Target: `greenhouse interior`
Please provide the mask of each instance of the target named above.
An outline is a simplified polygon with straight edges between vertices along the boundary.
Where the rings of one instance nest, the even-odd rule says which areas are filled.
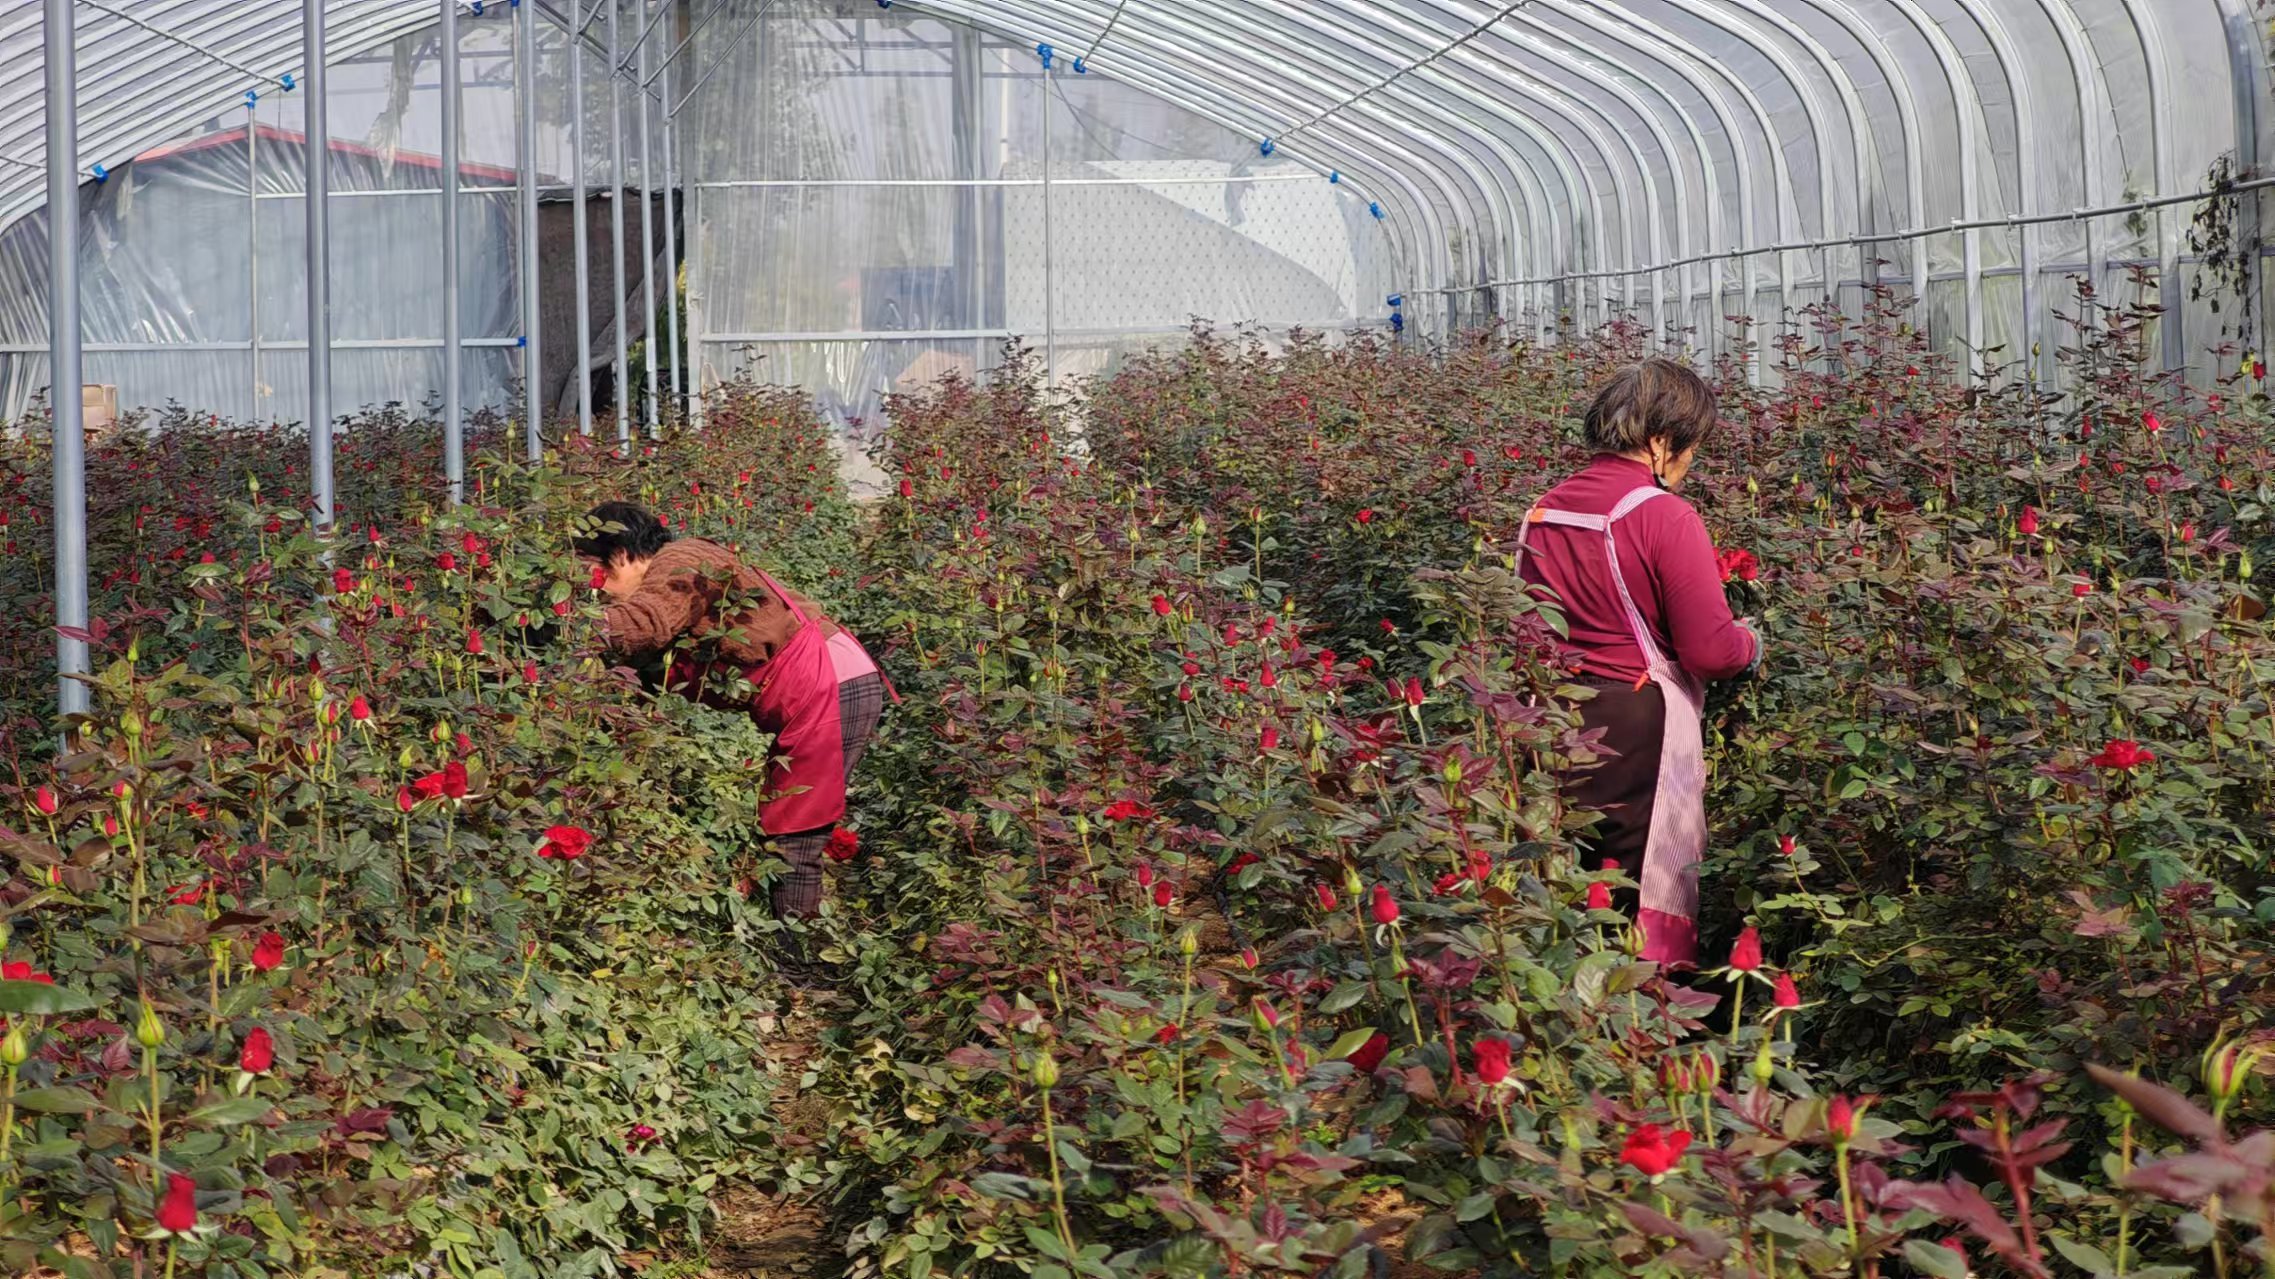
[[[2235,0],[21,0],[0,18],[0,631],[0,1262],[37,1279],[1323,1276],[2138,1279],[2275,1277],[2275,410],[2263,358],[2275,9]]]

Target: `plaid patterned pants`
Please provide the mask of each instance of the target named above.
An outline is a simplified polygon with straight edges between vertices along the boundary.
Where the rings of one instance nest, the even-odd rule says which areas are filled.
[[[818,912],[822,898],[824,850],[836,826],[832,826],[773,838],[774,851],[788,864],[789,870],[773,883],[771,904],[778,918],[809,918]],[[839,712],[842,750],[848,787],[853,773],[879,723],[887,693],[881,675],[872,672],[839,684]]]

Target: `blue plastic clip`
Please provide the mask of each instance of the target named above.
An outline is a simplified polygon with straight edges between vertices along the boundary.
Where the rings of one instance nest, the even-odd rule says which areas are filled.
[[[1339,170],[1331,170],[1329,177],[1329,181],[1331,185],[1339,185],[1341,178]]]
[[[1036,47],[1036,51],[1042,63],[1043,67],[1047,70],[1052,67],[1054,54],[1053,46],[1048,43],[1039,43]]]
[[[892,0],[878,0],[878,7],[881,9],[890,9],[892,5]]]
[[[98,183],[107,181],[109,172],[105,166],[99,163],[91,166],[92,175]]]
[[[1403,303],[1403,299],[1402,294],[1392,294],[1387,297],[1386,304],[1390,307],[1394,309],[1401,307]]]
[[[516,343],[517,348],[526,348],[528,344],[528,339],[526,335],[517,336]]]
[[[258,91],[253,89],[247,89],[244,94],[245,104],[249,110],[257,106],[258,98]]]
[[[474,0],[472,7],[472,14],[476,17],[480,17],[484,15],[484,0]]]
[[[1369,203],[1369,211],[1374,218],[1381,220],[1386,216],[1378,200]]]
[[[1072,64],[1074,71],[1078,74],[1087,74],[1087,68],[1086,59],[1082,57],[1077,57]]]
[[[1259,150],[1262,156],[1269,157],[1275,152],[1275,145],[1273,140],[1267,137],[1260,141]]]
[[[280,79],[280,84],[282,89],[289,92],[297,88],[295,76],[289,72],[285,72]]]
[[[1395,333],[1402,332],[1405,325],[1402,313],[1394,311],[1390,317],[1390,328]]]

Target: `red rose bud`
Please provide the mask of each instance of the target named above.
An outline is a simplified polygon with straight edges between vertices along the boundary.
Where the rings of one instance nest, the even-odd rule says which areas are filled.
[[[258,1075],[267,1073],[273,1067],[274,1051],[271,1033],[264,1028],[256,1027],[247,1034],[242,1046],[239,1066],[245,1073]]]
[[[556,601],[551,607],[554,614],[561,617],[569,616],[572,610],[572,606],[568,600]]]
[[[1835,1144],[1845,1144],[1855,1136],[1857,1116],[1852,1102],[1844,1096],[1836,1095],[1828,1101],[1826,1108],[1826,1124],[1828,1132]]]
[[[899,482],[899,495],[904,499],[912,498],[914,494],[913,482],[909,479],[905,478]]]
[[[2073,596],[2079,598],[2087,597],[2092,591],[2092,585],[2088,582],[2081,581],[2073,584]]]
[[[399,811],[407,814],[413,811],[418,800],[409,786],[399,787],[396,803]]]
[[[1178,1036],[1181,1030],[1174,1022],[1162,1026],[1154,1035],[1155,1042],[1162,1045],[1171,1044]]]
[[[366,697],[359,694],[351,699],[348,709],[348,715],[351,720],[359,723],[368,721],[372,716],[372,709]]]
[[[1372,890],[1370,914],[1374,922],[1381,925],[1395,924],[1401,917],[1400,907],[1386,885],[1378,884]]]
[[[484,650],[483,638],[478,630],[472,630],[468,632],[465,646],[466,652],[470,655],[478,656],[483,654]]]
[[[119,835],[120,826],[115,814],[106,814],[103,819],[102,827],[106,837],[115,838]]]
[[[1379,619],[1379,626],[1383,633],[1387,635],[1396,633],[1397,628],[1394,622],[1387,618]]]
[[[1189,678],[1200,674],[1201,668],[1198,664],[1191,661],[1187,661],[1181,664],[1181,673]]]
[[[1331,913],[1338,908],[1338,899],[1332,887],[1324,883],[1318,883],[1313,885],[1314,896],[1319,906],[1323,911]]]
[[[1141,889],[1150,889],[1155,881],[1155,873],[1149,862],[1141,861],[1137,866],[1135,872],[1135,878],[1138,885]]]
[[[1157,594],[1152,597],[1151,605],[1154,612],[1157,616],[1167,617],[1173,610],[1171,604],[1164,595]]]
[[[525,662],[522,673],[525,683],[534,684],[538,682],[540,674],[539,668],[535,662]]]
[[[1243,966],[1251,972],[1260,965],[1260,958],[1253,947],[1243,947],[1240,956]]]
[[[1171,905],[1174,898],[1173,889],[1169,882],[1165,880],[1153,884],[1152,895],[1154,903],[1158,908],[1166,909]]]
[[[450,552],[446,551],[439,554],[437,558],[437,567],[444,572],[454,571],[457,567],[456,556]]]
[[[1667,1132],[1655,1124],[1642,1124],[1628,1136],[1620,1156],[1621,1161],[1649,1178],[1663,1175],[1677,1164],[1690,1142],[1692,1134],[1681,1130]]]
[[[1775,1007],[1781,1009],[1794,1009],[1800,1007],[1802,1002],[1795,978],[1789,973],[1782,973],[1776,978],[1773,1000]]]
[[[1730,953],[1728,967],[1736,972],[1753,973],[1761,968],[1763,959],[1761,943],[1758,928],[1748,927],[1742,930]]]
[[[192,1178],[178,1173],[168,1173],[166,1192],[155,1213],[155,1221],[159,1230],[170,1234],[179,1235],[191,1233],[197,1226],[198,1214],[195,1200],[196,1184]]]
[[[1390,1040],[1385,1033],[1378,1030],[1358,1048],[1352,1051],[1345,1059],[1359,1074],[1370,1075],[1383,1063],[1390,1046]]]
[[[1357,512],[1355,519],[1361,525],[1371,524],[1374,517],[1374,513],[1371,508],[1363,508]]]
[[[1782,855],[1790,857],[1795,855],[1797,848],[1796,838],[1790,834],[1780,835],[1779,844],[1779,851]]]
[[[1260,751],[1269,752],[1277,749],[1279,742],[1279,730],[1273,726],[1265,726],[1262,731],[1260,737]]]
[[[2017,523],[2018,531],[2025,536],[2035,535],[2039,532],[2040,524],[2037,509],[2033,506],[2026,505]]]
[[[1178,700],[1183,703],[1193,702],[1195,694],[1190,684],[1181,684],[1177,694]]]
[[[276,969],[284,960],[286,948],[285,940],[279,932],[272,930],[264,933],[257,939],[252,956],[252,964],[256,971],[265,973]]]
[[[1435,894],[1442,896],[1457,891],[1461,884],[1465,882],[1465,876],[1458,872],[1449,872],[1440,876],[1433,882],[1432,889]]]
[[[1404,683],[1403,696],[1406,703],[1411,707],[1419,707],[1424,704],[1425,698],[1423,687],[1418,678],[1410,677]]]
[[[595,590],[600,590],[605,587],[609,576],[607,566],[596,562],[591,568],[589,578],[589,588]]]
[[[42,816],[53,817],[59,810],[59,800],[56,792],[46,785],[40,785],[34,790],[33,803],[35,808]]]
[[[1268,662],[1261,669],[1257,682],[1260,687],[1267,688],[1276,687],[1278,682],[1275,670]]]
[[[1610,886],[1602,881],[1589,883],[1587,894],[1587,909],[1592,911],[1613,909]]]
[[[2150,433],[2156,433],[2162,431],[2162,422],[2155,412],[2144,413],[2143,424]]]
[[[341,568],[333,571],[332,580],[335,594],[344,595],[351,593],[354,588],[355,582],[353,573],[349,569]]]
[[[1489,1086],[1497,1085],[1506,1080],[1511,1072],[1511,1046],[1508,1041],[1495,1038],[1481,1038],[1472,1045],[1474,1073],[1481,1082]]]
[[[1256,997],[1252,1002],[1252,1012],[1257,1029],[1261,1031],[1272,1031],[1277,1029],[1280,1023],[1280,1016],[1277,1011],[1268,1001],[1261,997]]]

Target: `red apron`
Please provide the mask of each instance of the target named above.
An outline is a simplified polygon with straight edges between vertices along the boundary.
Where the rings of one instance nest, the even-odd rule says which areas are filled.
[[[775,735],[769,763],[768,799],[759,811],[762,830],[769,835],[794,834],[831,827],[843,817],[846,805],[845,775],[836,663],[818,620],[807,615],[789,592],[760,570],[759,577],[791,610],[798,627],[792,639],[767,662],[743,673],[754,689],[749,710],[760,728]]]
[[[1609,515],[1593,515],[1536,507],[1529,512],[1517,538],[1518,572],[1525,552],[1525,531],[1535,522],[1601,532],[1610,574],[1617,587],[1633,636],[1645,659],[1649,679],[1659,684],[1665,696],[1665,720],[1654,800],[1640,881],[1641,897],[1638,923],[1644,938],[1642,958],[1665,965],[1695,964],[1697,947],[1698,868],[1706,845],[1707,828],[1704,800],[1706,780],[1702,724],[1704,689],[1698,680],[1660,651],[1632,598],[1622,572],[1613,529],[1618,522],[1665,491],[1652,485],[1632,490]]]

